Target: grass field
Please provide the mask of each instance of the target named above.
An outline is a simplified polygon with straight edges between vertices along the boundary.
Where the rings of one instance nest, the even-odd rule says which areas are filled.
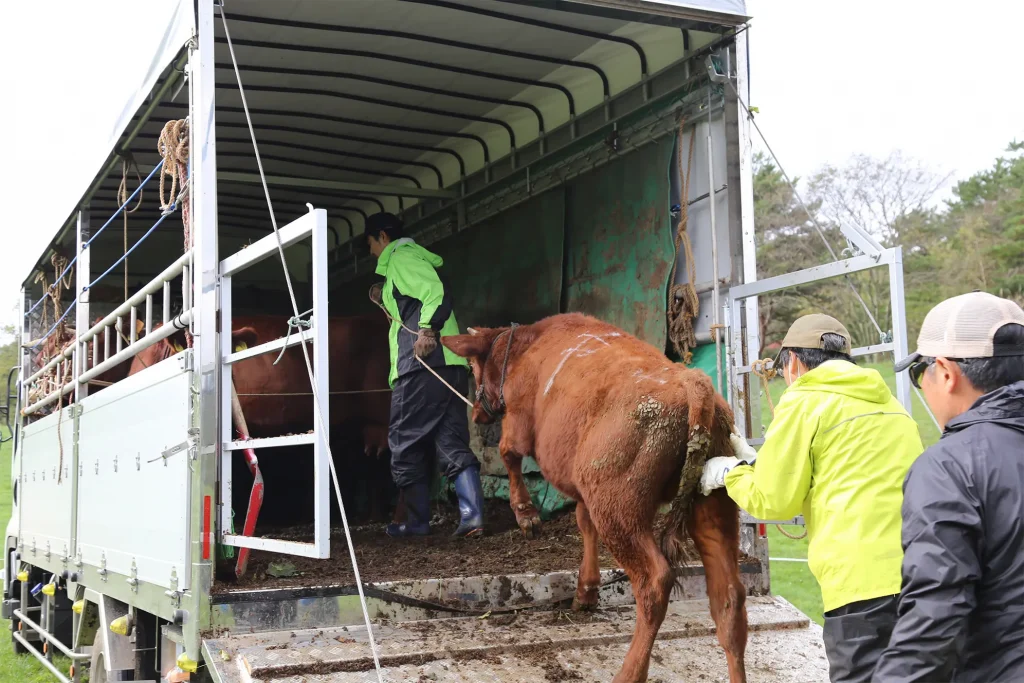
[[[805,562],[771,561],[770,566],[773,593],[782,596],[818,623],[822,623],[822,603],[820,589]],[[42,683],[52,681],[52,677],[32,656],[14,656],[6,630],[0,633],[0,683]],[[807,541],[786,539],[774,526],[768,529],[770,554],[772,558],[807,559]],[[0,448],[0,530],[5,527],[11,511],[10,467],[11,463],[10,443],[5,443]],[[914,417],[918,424],[926,446],[938,440],[938,431],[915,395],[914,400]],[[895,390],[895,379],[890,364],[867,364],[879,371],[887,381],[891,390]],[[770,387],[773,399],[777,401],[785,387],[781,380],[774,380]],[[67,671],[69,660],[57,657],[55,663],[60,670]],[[763,405],[763,418],[766,426],[770,420],[769,408]],[[798,535],[804,530],[798,527],[786,528],[792,535]]]

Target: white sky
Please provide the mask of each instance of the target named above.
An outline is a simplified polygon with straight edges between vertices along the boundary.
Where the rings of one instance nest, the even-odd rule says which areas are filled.
[[[1024,1],[987,0],[983,4],[933,0],[748,0],[748,13],[754,16],[751,34],[752,103],[760,108],[759,124],[790,174],[806,176],[824,163],[840,164],[855,152],[884,157],[896,148],[960,179],[990,165],[1012,139],[1024,139],[1024,91],[1017,71],[1022,60],[1014,32],[1024,24]],[[111,125],[147,66],[140,58],[158,25],[153,3],[134,0],[55,1],[46,4],[8,3],[0,10],[0,23],[9,28],[0,47],[0,87],[6,96],[0,110],[0,127],[5,133],[0,176],[0,324],[14,322],[19,283],[71,207],[52,200],[77,162],[94,157],[109,137]],[[94,63],[118,64],[117,72],[99,72]]]

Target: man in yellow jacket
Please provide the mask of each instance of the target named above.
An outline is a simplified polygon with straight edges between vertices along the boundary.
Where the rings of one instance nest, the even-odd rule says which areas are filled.
[[[705,494],[723,485],[741,508],[760,519],[787,519],[803,513],[809,537],[808,563],[821,588],[825,613],[824,639],[832,683],[870,681],[876,663],[887,645],[896,621],[897,598],[901,587],[901,518],[902,486],[909,466],[924,451],[916,423],[891,393],[878,371],[858,367],[850,356],[850,335],[841,322],[817,313],[797,319],[788,331],[775,365],[789,386],[780,400],[760,451],[756,454],[740,436],[732,435],[736,457],[714,457],[706,464],[701,486]]]

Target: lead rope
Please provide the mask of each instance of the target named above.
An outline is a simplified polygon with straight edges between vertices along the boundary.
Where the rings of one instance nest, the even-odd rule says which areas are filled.
[[[759,377],[761,381],[763,389],[763,393],[767,401],[773,417],[775,413],[775,407],[770,394],[769,387],[769,381],[778,375],[772,359],[763,359],[752,362],[751,366],[751,372]],[[803,540],[807,535],[806,526],[802,535],[793,535],[784,530],[780,524],[775,524],[776,529],[783,535],[788,538],[794,540]]]
[[[220,7],[222,22],[243,109],[253,145],[255,156],[277,246],[294,318],[299,318],[299,311],[281,238],[249,110],[245,93],[228,27],[224,3]],[[384,683],[376,644],[348,521],[335,466],[329,443],[326,443],[327,458],[335,492],[338,502],[364,621],[374,663],[378,683]],[[313,395],[315,416],[322,431],[326,432],[325,423],[313,370],[305,338],[301,335],[301,347]]]
[[[435,377],[456,396],[464,402],[468,407],[473,408],[474,406],[473,402],[463,395],[443,378],[421,358],[414,354],[413,357],[427,370]],[[389,321],[393,323],[396,321],[381,303],[371,296],[371,300],[381,309]],[[402,321],[397,321],[402,329],[414,336],[418,336],[418,333],[409,328]]]

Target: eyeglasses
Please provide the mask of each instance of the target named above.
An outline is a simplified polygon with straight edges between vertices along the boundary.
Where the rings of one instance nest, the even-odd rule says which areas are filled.
[[[914,363],[909,367],[908,372],[910,380],[913,386],[918,389],[921,390],[920,380],[927,368],[935,362],[935,358],[927,358]]]
[[[918,389],[921,390],[920,380],[927,368],[936,362],[936,358],[925,358],[911,365],[908,370],[909,375],[912,385]],[[962,366],[967,362],[962,359],[954,358],[946,358],[945,360],[950,361]]]

